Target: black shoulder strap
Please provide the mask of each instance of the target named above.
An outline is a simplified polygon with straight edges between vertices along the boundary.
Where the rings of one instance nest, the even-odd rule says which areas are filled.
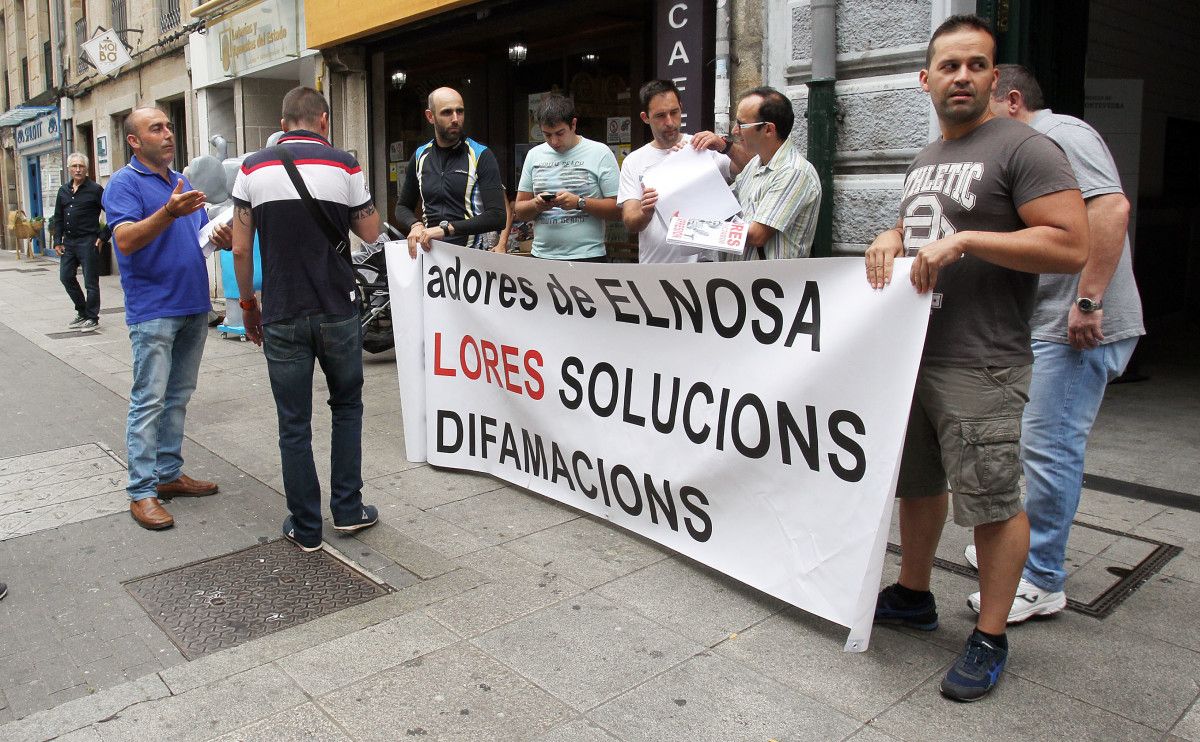
[[[318,205],[308,189],[295,164],[292,154],[287,148],[277,144],[271,149],[279,158],[297,191],[313,219],[324,233],[336,252],[343,256],[346,260],[350,260],[348,240],[346,234],[340,234],[328,216]]]

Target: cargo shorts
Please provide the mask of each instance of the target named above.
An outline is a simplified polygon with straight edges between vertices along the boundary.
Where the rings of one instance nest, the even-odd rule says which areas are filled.
[[[951,491],[955,524],[966,527],[1002,522],[1021,512],[1020,453],[1021,418],[1028,396],[1032,366],[991,367],[920,366],[901,461],[897,490],[897,497],[928,497]]]

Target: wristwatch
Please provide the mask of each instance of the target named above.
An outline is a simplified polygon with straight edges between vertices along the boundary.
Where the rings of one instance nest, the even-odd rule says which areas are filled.
[[[733,142],[732,136],[728,136],[723,137],[724,142],[724,146],[717,152],[722,155],[727,155],[732,146]]]
[[[581,196],[578,198],[577,209],[580,210],[584,210],[587,201],[586,197]]]
[[[1103,304],[1102,300],[1085,297],[1080,297],[1075,300],[1075,303],[1081,312],[1086,313],[1090,313],[1103,308]]]
[[[453,231],[451,225],[451,223],[447,220],[440,221],[438,226],[442,231],[445,236],[453,236]]]

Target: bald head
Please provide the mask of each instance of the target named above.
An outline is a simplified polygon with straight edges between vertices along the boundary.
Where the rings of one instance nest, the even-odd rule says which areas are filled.
[[[465,119],[465,111],[461,95],[454,88],[442,87],[431,92],[428,96],[426,118],[434,127],[437,144],[443,147],[456,146],[462,139],[462,131]]]

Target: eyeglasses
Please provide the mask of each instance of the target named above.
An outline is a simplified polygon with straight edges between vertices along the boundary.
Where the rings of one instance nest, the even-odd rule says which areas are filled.
[[[765,122],[743,123],[735,121],[735,127],[739,130],[741,130],[753,127],[761,126],[770,122]]]

